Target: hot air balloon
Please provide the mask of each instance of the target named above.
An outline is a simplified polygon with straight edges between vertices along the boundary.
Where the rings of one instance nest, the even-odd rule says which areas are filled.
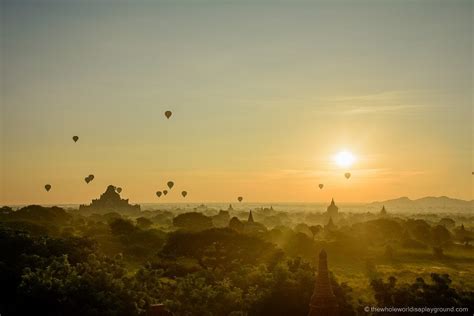
[[[243,198],[244,197],[240,196],[237,198],[239,202],[242,202]]]
[[[167,195],[168,191],[167,190],[163,190],[163,194],[166,195]]]
[[[187,196],[187,192],[186,191],[182,191],[181,193],[184,198]]]
[[[72,138],[74,142],[77,142],[79,138],[78,136],[73,136]]]
[[[319,188],[322,189],[323,189],[324,185],[325,184],[319,184]]]
[[[165,115],[167,118],[168,119],[172,116],[172,112],[168,110],[165,112]]]
[[[51,188],[51,185],[50,184],[46,184],[44,187],[47,192],[49,192]]]
[[[120,193],[122,192],[122,188],[121,187],[117,187],[116,189],[117,193],[121,194]]]
[[[173,181],[172,181],[168,181],[167,184],[167,185],[171,191],[172,187],[173,189],[174,183]]]
[[[94,179],[94,175],[91,174],[84,179],[87,184],[93,180]]]
[[[160,197],[162,196],[162,192],[161,191],[157,191],[156,194],[159,198]]]
[[[346,173],[345,174],[346,179],[349,179],[351,177],[351,173],[348,172]]]

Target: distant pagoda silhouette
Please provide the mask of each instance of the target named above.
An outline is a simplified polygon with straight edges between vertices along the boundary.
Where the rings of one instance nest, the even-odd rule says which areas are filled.
[[[250,223],[254,223],[253,215],[251,210],[250,210],[248,218],[248,221],[246,222]]]
[[[318,274],[316,279],[314,291],[310,303],[310,310],[308,316],[339,316],[339,310],[336,298],[332,290],[329,278],[329,273],[327,263],[327,255],[324,249],[319,253],[319,259]]]
[[[329,217],[334,218],[336,218],[338,215],[338,208],[335,203],[334,198],[333,198],[330,205],[327,207],[327,211],[326,213]]]
[[[140,211],[140,205],[130,205],[128,199],[121,199],[120,194],[116,192],[116,187],[112,185],[109,185],[104,193],[100,197],[99,199],[94,199],[90,205],[80,205],[79,210],[90,213],[95,213],[120,212],[135,212]]]

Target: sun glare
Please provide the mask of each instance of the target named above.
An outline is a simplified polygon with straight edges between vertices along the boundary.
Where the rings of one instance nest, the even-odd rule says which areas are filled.
[[[354,163],[356,159],[356,157],[349,151],[341,151],[334,156],[334,160],[336,164],[340,167],[346,168],[351,167]]]

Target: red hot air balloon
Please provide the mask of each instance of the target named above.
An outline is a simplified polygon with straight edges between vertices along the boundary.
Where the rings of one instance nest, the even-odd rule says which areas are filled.
[[[168,110],[165,112],[166,119],[167,118],[168,119],[172,116],[172,112]]]
[[[50,184],[46,184],[44,187],[47,192],[49,192],[51,188],[51,185]]]

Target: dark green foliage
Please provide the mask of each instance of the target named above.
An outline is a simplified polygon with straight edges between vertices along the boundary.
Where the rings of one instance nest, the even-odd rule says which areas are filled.
[[[113,235],[124,235],[133,234],[137,229],[131,221],[119,218],[110,222],[110,227]]]
[[[217,267],[226,268],[240,264],[253,264],[269,260],[277,251],[274,246],[261,240],[258,238],[238,233],[231,229],[227,228],[221,228],[219,229],[212,229],[194,233],[178,232],[170,234],[167,242],[162,251],[162,255],[175,258],[184,257],[189,257],[197,260],[202,267],[207,268],[216,269]]]
[[[212,223],[212,218],[206,216],[201,213],[195,212],[190,212],[188,213],[184,213],[177,216],[173,219],[173,225],[179,228],[192,231],[197,231],[212,228],[213,224]]]
[[[366,221],[368,222],[358,223],[353,225],[353,233],[361,237],[366,243],[373,244],[381,243],[393,239],[400,239],[402,230],[400,223],[394,220],[390,219],[375,219],[377,220]]]
[[[452,236],[449,230],[444,226],[440,225],[436,225],[436,226],[432,228],[432,244],[438,246],[444,246],[452,242]]]
[[[144,260],[152,257],[157,253],[164,243],[165,238],[165,234],[158,230],[153,229],[145,230],[134,225],[131,221],[119,218],[114,220],[109,224],[112,233],[118,240],[121,249],[123,253],[136,259]]]
[[[44,207],[37,205],[31,205],[22,208],[14,212],[7,214],[10,220],[25,220],[38,222],[57,223],[64,224],[72,218],[72,215],[67,213],[65,210],[59,207]]]
[[[469,246],[469,244],[473,239],[474,241],[474,232],[466,230],[463,224],[460,227],[455,230],[455,239],[459,242],[463,243],[465,246]]]
[[[24,274],[27,270],[34,271],[31,269],[44,269],[51,265],[59,257],[68,258],[67,262],[79,263],[81,262],[96,251],[96,244],[92,240],[85,238],[66,238],[62,239],[47,237],[48,236],[36,237],[31,235],[27,232],[14,230],[0,226],[0,261],[0,313],[4,312],[9,315],[15,311],[19,306],[23,306],[23,295],[16,292],[20,285]]]
[[[143,229],[147,229],[151,227],[153,224],[153,222],[149,219],[144,217],[140,217],[136,219],[137,226]]]
[[[353,260],[366,269],[377,304],[428,306],[440,297],[440,305],[457,306],[469,306],[473,304],[474,293],[453,288],[448,275],[433,275],[429,285],[419,278],[414,284],[398,284],[394,277],[386,283],[379,279],[381,273],[376,269],[381,259],[386,264],[398,263],[405,254],[399,245],[416,244],[439,251],[436,258],[426,251],[424,255],[441,263],[452,259],[451,252],[444,256],[442,251],[448,252],[457,247],[453,241],[465,242],[472,232],[462,226],[451,232],[441,225],[436,226],[420,220],[378,219],[350,226],[341,225],[325,236],[321,226],[298,225],[296,231],[285,225],[268,231],[250,232],[248,223],[233,218],[230,223],[231,228],[212,228],[212,219],[200,213],[186,213],[175,217],[174,222],[179,231],[166,233],[150,227],[158,227],[171,231],[172,212],[148,211],[138,218],[129,218],[119,213],[85,216],[66,212],[62,209],[29,206],[17,213],[8,208],[2,208],[0,214],[0,315],[145,315],[150,304],[161,303],[176,316],[189,315],[307,315],[311,296],[315,285],[315,256],[323,247],[331,253],[330,270],[335,262]],[[340,283],[331,275],[332,288],[336,295],[342,316],[356,315],[354,310],[366,305],[346,283]],[[376,245],[379,253],[368,256],[370,247],[367,243]]]
[[[388,283],[380,279],[371,281],[371,286],[374,291],[376,300],[379,306],[406,306],[421,307],[425,306],[434,307],[461,307],[474,306],[474,293],[470,291],[457,290],[451,286],[451,280],[448,274],[440,275],[432,272],[431,277],[431,283],[426,283],[423,278],[417,278],[415,282],[411,284],[401,284],[397,287],[397,280],[393,277],[389,278]]]
[[[128,290],[129,279],[125,276],[127,272],[120,259],[101,258],[91,254],[84,262],[73,265],[69,262],[66,256],[56,258],[46,267],[33,270],[28,268],[24,270],[18,290],[18,295],[20,299],[17,312],[21,314],[31,314],[35,311],[47,311],[51,315],[136,315],[145,304],[140,302],[139,297],[136,297],[134,292]]]
[[[432,239],[431,228],[429,224],[423,220],[408,220],[406,224],[410,233],[414,238],[420,242],[424,243],[426,245],[430,244]]]

